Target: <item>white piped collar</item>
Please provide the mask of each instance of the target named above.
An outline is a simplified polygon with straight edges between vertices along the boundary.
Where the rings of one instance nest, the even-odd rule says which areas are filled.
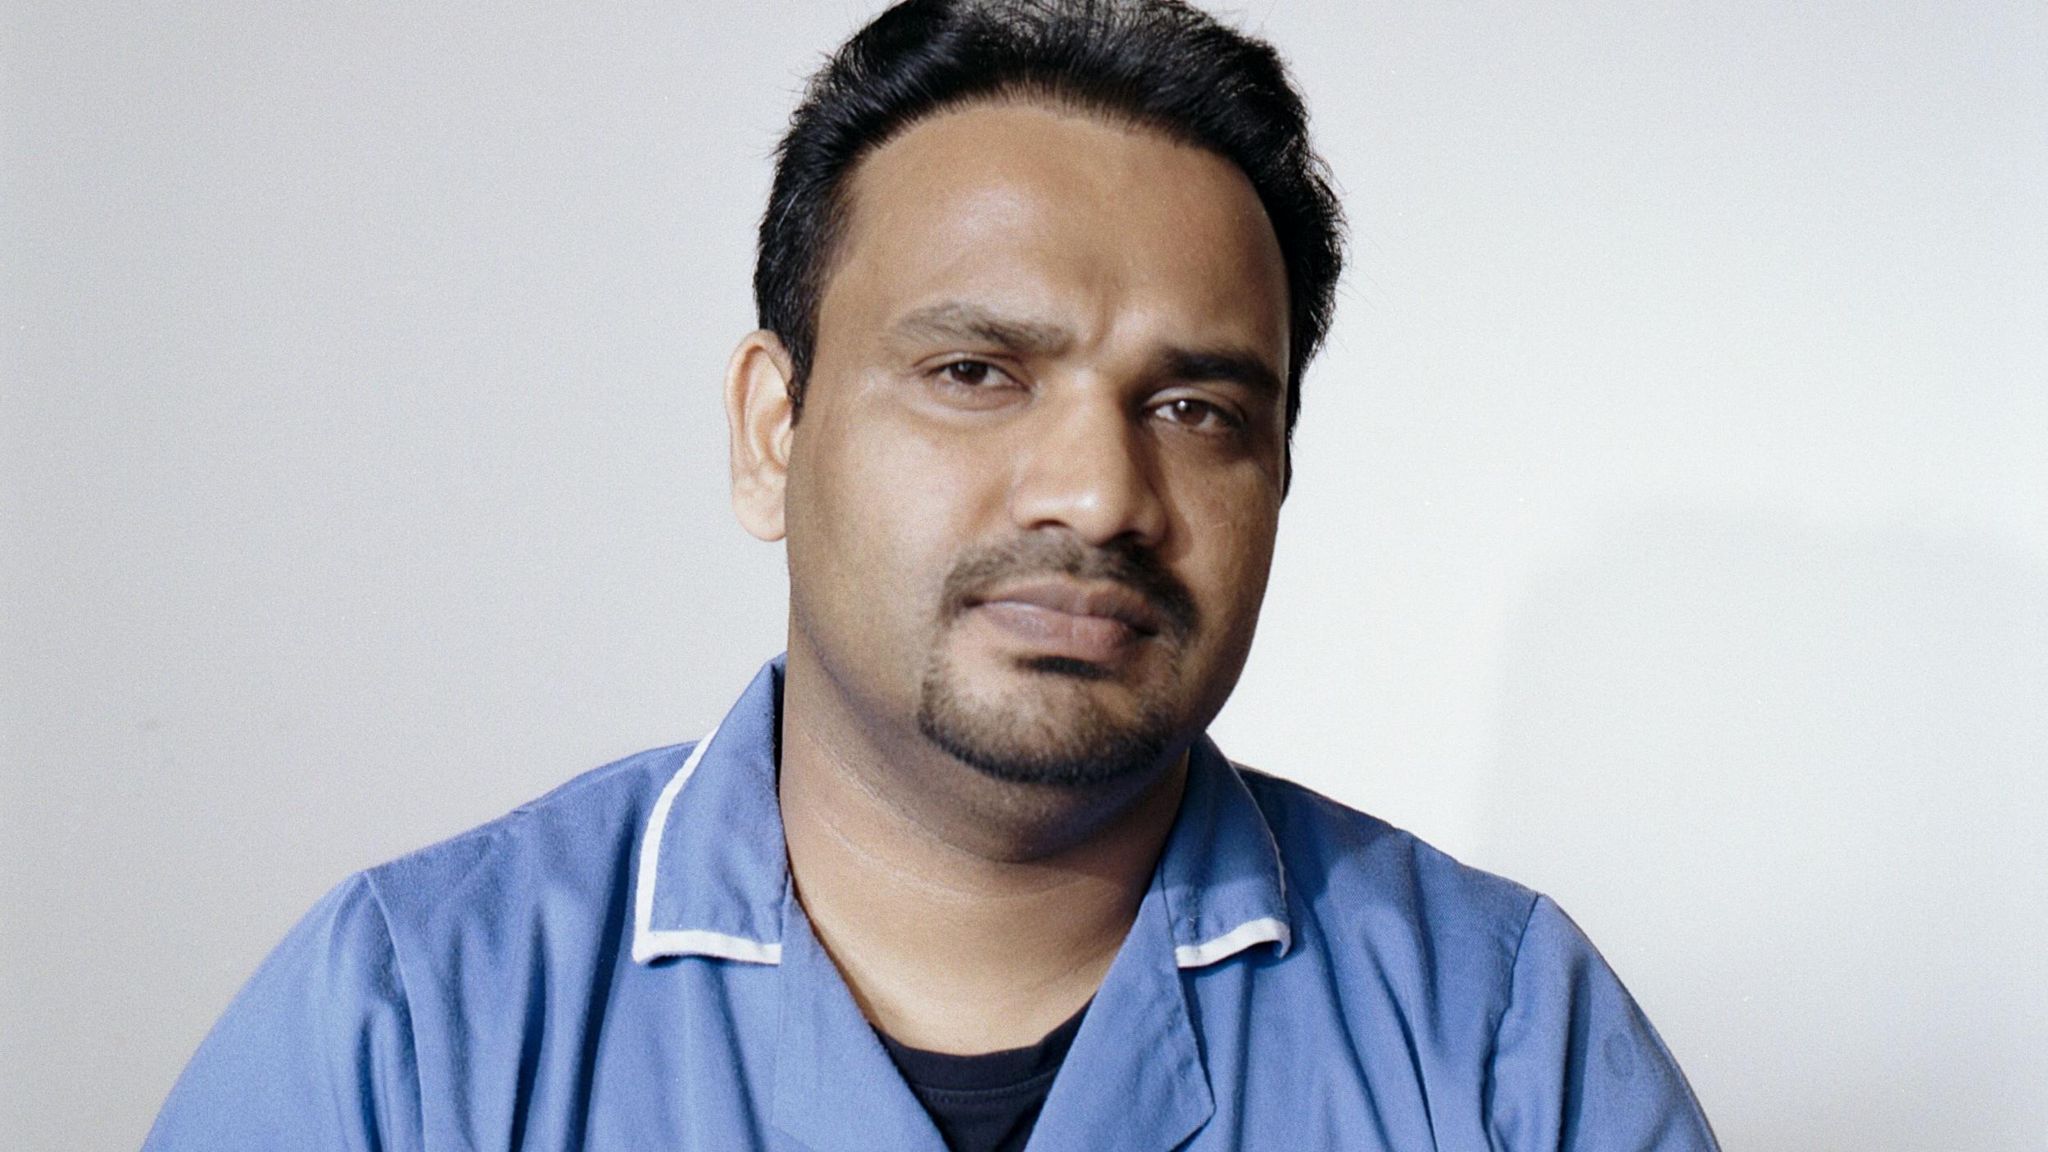
[[[692,748],[681,765],[665,783],[644,826],[635,870],[631,954],[639,964],[692,955],[771,966],[780,963],[789,878],[776,788],[776,756],[783,662],[780,656],[762,668],[718,727]],[[1282,861],[1272,831],[1241,773],[1205,737],[1193,745],[1183,802],[1154,877],[1168,908],[1176,964],[1183,969],[1212,965],[1257,945],[1271,944],[1285,956],[1293,942]]]

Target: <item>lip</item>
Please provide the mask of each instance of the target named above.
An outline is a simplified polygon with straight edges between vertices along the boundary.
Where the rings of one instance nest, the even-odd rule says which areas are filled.
[[[969,613],[993,626],[1011,641],[1044,654],[1062,656],[1090,663],[1110,663],[1125,655],[1132,645],[1161,631],[1161,619],[1141,594],[1117,585],[1091,585],[1046,581],[1006,587],[968,600]]]
[[[1144,596],[1123,585],[1102,583],[1085,584],[1067,581],[1045,580],[1003,587],[991,593],[969,598],[969,608],[1009,605],[1072,617],[1098,619],[1120,624],[1142,636],[1156,635],[1163,627],[1159,614]]]

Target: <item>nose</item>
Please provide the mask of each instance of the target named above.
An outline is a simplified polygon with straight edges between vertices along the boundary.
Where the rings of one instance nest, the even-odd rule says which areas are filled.
[[[1044,409],[1021,430],[1030,440],[1019,455],[1010,494],[1010,512],[1018,527],[1027,529],[1064,528],[1085,544],[1100,547],[1122,536],[1147,547],[1158,546],[1166,532],[1168,517],[1153,459],[1146,449],[1143,432],[1114,397],[1091,397]]]

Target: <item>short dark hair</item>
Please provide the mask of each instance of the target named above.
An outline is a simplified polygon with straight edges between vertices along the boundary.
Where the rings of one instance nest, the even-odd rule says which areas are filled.
[[[922,118],[981,100],[1041,99],[1126,120],[1221,155],[1243,170],[1264,206],[1287,268],[1290,329],[1286,426],[1290,435],[1299,409],[1300,377],[1329,327],[1342,255],[1343,220],[1325,165],[1309,145],[1306,109],[1275,49],[1178,0],[902,0],[855,34],[813,75],[778,149],[774,184],[760,227],[754,285],[759,325],[779,335],[793,360],[793,397],[800,407],[813,359],[820,302],[847,216],[847,179],[861,159]]]

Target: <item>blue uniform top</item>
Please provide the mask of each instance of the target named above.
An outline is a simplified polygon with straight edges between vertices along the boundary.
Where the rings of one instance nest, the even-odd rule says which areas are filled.
[[[775,738],[782,668],[766,666],[710,738],[602,767],[481,828],[351,878],[323,899],[260,967],[182,1073],[146,1142],[145,1150],[414,1152],[495,1149],[944,1152],[942,1140],[862,1016],[791,891],[775,787]],[[1711,1150],[1709,1127],[1660,1039],[1590,943],[1549,899],[1454,861],[1403,832],[1287,782],[1233,766],[1204,740],[1192,751],[1183,805],[1136,918],[1051,1089],[1029,1145],[1032,1150]]]

